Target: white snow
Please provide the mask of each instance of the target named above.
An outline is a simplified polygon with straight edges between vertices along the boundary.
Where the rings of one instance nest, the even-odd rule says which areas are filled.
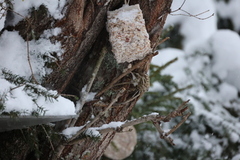
[[[111,122],[108,124],[104,124],[100,127],[91,127],[86,130],[85,134],[90,136],[93,137],[100,137],[101,135],[99,131],[100,130],[108,128],[115,128],[115,130],[118,126],[119,127],[125,123],[123,122]],[[72,127],[66,128],[66,129],[62,131],[62,135],[63,134],[68,138],[70,138],[78,132],[78,131],[84,127],[85,126],[81,126],[79,127]]]
[[[32,99],[24,89],[25,85],[12,90],[10,88],[18,87],[15,85],[5,81],[1,75],[1,81],[3,81],[5,85],[1,84],[0,93],[2,95],[4,94],[8,97],[5,97],[5,111],[9,112],[12,110],[21,112],[21,114],[29,114],[37,109],[37,105],[45,109],[45,115],[74,115],[75,106],[72,102],[60,96],[55,100],[47,100],[42,96],[36,98],[36,103],[33,102]],[[18,32],[12,31],[14,32],[5,31],[0,38],[0,48],[1,52],[0,57],[0,70],[5,69],[6,71],[10,71],[14,74],[25,77],[27,80],[31,75],[31,71],[29,66],[27,48],[27,43],[19,36]],[[54,29],[47,34],[45,31],[44,36],[37,41],[33,40],[29,42],[29,50],[30,62],[33,69],[33,73],[36,79],[40,82],[43,76],[52,71],[44,67],[46,61],[38,57],[42,55],[46,55],[53,58],[50,54],[50,52],[57,52],[59,56],[63,53],[60,43],[53,44],[47,39],[44,38],[52,35],[50,34],[57,34],[60,32],[59,29]],[[14,44],[12,42],[14,38]]]
[[[220,15],[220,17],[224,18],[228,18],[232,20],[234,27],[234,28],[236,31],[240,31],[240,23],[239,19],[240,13],[239,7],[240,5],[240,1],[238,0],[232,0],[227,3],[223,2],[225,1],[220,1],[216,3],[217,10],[219,15]]]
[[[178,49],[167,48],[165,49],[160,50],[158,55],[153,58],[152,63],[152,64],[159,65],[159,66],[163,65],[167,62],[176,58],[178,58],[179,59],[175,62],[171,64],[162,71],[162,74],[170,74],[172,77],[173,75],[173,80],[179,84],[183,83],[185,84],[187,80],[187,78],[184,72],[184,67],[185,69],[187,67],[187,63],[184,59],[184,55],[185,56],[183,51]]]
[[[82,108],[86,101],[87,102],[93,100],[96,94],[95,92],[88,92],[87,89],[87,83],[82,89],[80,93],[80,100],[77,101],[76,106],[75,113],[78,114],[81,112]]]
[[[6,68],[9,70],[10,70],[15,74],[17,74],[21,76],[30,76],[30,69],[28,65],[27,56],[27,51],[26,44],[22,38],[18,35],[18,32],[10,32],[6,31],[1,35],[0,40],[0,52],[1,50],[0,59],[0,67],[1,69]],[[14,43],[11,42],[14,40]]]
[[[41,107],[43,110],[38,113],[41,115],[74,115],[75,113],[75,108],[73,102],[70,101],[60,96],[59,95],[57,99],[50,98],[52,99],[47,99],[43,96],[39,96],[33,97],[33,95],[29,95],[24,89],[25,85],[18,87],[14,85],[3,79],[0,79],[1,88],[0,89],[0,95],[4,95],[6,96],[4,106],[5,104],[5,108],[4,111],[7,112],[16,111],[20,112],[21,115],[28,115],[32,113],[30,112],[36,111],[40,108],[37,107]],[[51,94],[55,93],[57,97],[57,92],[49,91],[47,91]],[[32,100],[35,99],[35,102]],[[11,89],[14,88],[16,89]]]
[[[173,16],[169,15],[164,28],[177,24],[181,24],[180,33],[184,36],[183,49],[166,48],[159,50],[159,55],[153,58],[153,64],[159,65],[163,65],[178,56],[178,61],[172,64],[162,71],[163,74],[168,74],[173,76],[173,81],[182,87],[192,83],[194,87],[176,95],[185,99],[190,99],[193,105],[191,110],[193,110],[192,121],[197,123],[199,128],[194,129],[186,138],[182,137],[174,138],[175,142],[183,148],[187,146],[186,139],[191,141],[193,149],[197,150],[204,149],[210,151],[213,156],[220,157],[224,149],[220,144],[223,143],[226,147],[229,141],[239,144],[240,129],[239,117],[235,117],[226,109],[233,109],[239,111],[239,100],[238,93],[240,90],[240,44],[240,37],[236,32],[228,30],[217,30],[217,13],[224,18],[230,18],[233,22],[235,31],[240,31],[240,12],[239,8],[240,4],[240,0],[230,0],[228,4],[223,1],[205,0],[196,0],[192,1],[188,0],[182,8],[193,15],[208,10],[209,12],[199,16],[201,18],[207,17],[213,13],[216,15],[205,20],[201,20],[191,17],[177,15]],[[55,99],[46,99],[41,95],[32,94],[25,90],[26,84],[20,86],[9,82],[0,73],[0,95],[4,103],[5,109],[2,111],[18,111],[22,114],[28,114],[39,109],[38,107],[42,108],[46,115],[58,115],[75,114],[75,108],[73,103],[69,100],[60,96]],[[0,38],[0,70],[5,69],[28,79],[32,76],[29,66],[27,48],[27,43],[19,36],[18,32],[12,31],[13,32],[4,31]],[[63,52],[60,43],[53,44],[49,41],[49,37],[53,35],[57,35],[61,32],[61,28],[54,28],[45,31],[37,41],[33,40],[29,41],[30,59],[33,69],[34,76],[41,82],[41,77],[45,76],[52,71],[44,67],[45,61],[39,57],[46,55],[54,60],[54,57],[51,57],[50,52],[56,52],[59,57]],[[28,0],[13,0],[14,11],[22,16],[15,15],[13,23],[15,24],[28,14],[29,10],[33,7],[37,8],[42,4],[48,7],[49,14],[58,20],[63,17],[62,9],[66,2],[65,0],[40,0],[36,1]],[[99,127],[95,127],[87,129],[87,134],[99,136],[98,130],[106,128],[117,128],[125,122],[112,122]],[[122,12],[118,15],[118,19],[131,21],[134,17],[136,10]],[[144,133],[145,140],[149,141],[153,144],[159,139],[158,135],[148,131]],[[69,138],[83,127],[71,127],[62,132]],[[213,130],[211,135],[204,135],[204,125],[199,120],[201,115],[203,120]],[[179,8],[183,1],[173,0],[172,10]],[[150,91],[163,90],[161,84],[154,83]],[[45,91],[50,94],[57,95],[57,91],[50,91],[40,86],[34,86]],[[0,20],[0,30],[4,27],[5,15]],[[240,155],[238,154],[231,158],[235,160],[239,159]],[[93,92],[87,99],[91,99],[95,96]],[[215,137],[216,132],[222,138]],[[0,10],[0,16],[3,14],[4,10]],[[180,11],[172,14],[183,14]],[[0,4],[4,1],[0,0]],[[150,151],[149,154],[154,154]]]
[[[55,52],[60,57],[64,51],[63,51],[59,42],[51,43],[49,37],[57,35],[62,32],[60,28],[53,28],[51,29],[45,30],[38,40],[32,40],[27,42],[15,31],[4,31],[0,37],[0,94],[1,102],[4,106],[4,109],[0,112],[8,112],[15,111],[20,112],[20,115],[28,115],[33,112],[37,112],[41,115],[75,115],[75,108],[74,103],[69,100],[58,95],[57,91],[49,90],[41,86],[29,82],[33,74],[37,81],[41,83],[43,77],[49,74],[52,70],[45,66],[46,62],[50,63],[56,61],[56,57],[52,57],[51,53]],[[38,8],[42,4],[48,8],[50,15],[57,19],[64,17],[61,11],[65,4],[65,0],[45,0],[33,1],[29,0],[19,1],[15,0],[10,2],[13,4],[13,10],[19,14],[14,17],[14,24],[18,23],[22,18],[27,16],[32,7]],[[14,84],[11,82],[6,80],[2,71],[2,69],[14,75],[24,78],[26,82],[23,82],[19,84]],[[39,92],[43,92],[50,96],[54,96],[54,98],[35,93],[32,89],[27,89],[27,87],[33,87]],[[3,29],[5,19],[4,15],[0,21],[0,29]],[[3,13],[4,10],[0,10],[0,17]],[[32,72],[30,68],[30,63],[32,67]],[[49,57],[46,59],[42,58],[44,57]],[[4,1],[0,1],[1,4]]]
[[[232,159],[233,160],[239,160],[240,158],[240,154],[235,155]]]
[[[12,2],[14,11],[19,14],[15,16],[13,21],[13,25],[17,24],[18,22],[28,15],[29,9],[33,8],[33,6],[36,10],[40,5],[43,5],[47,7],[50,14],[52,16],[56,19],[60,19],[63,18],[64,14],[63,15],[62,10],[66,2],[66,0],[36,0],[38,1],[27,0],[21,1],[17,0],[13,0],[15,1],[10,1]]]
[[[130,5],[123,5],[122,10],[123,8],[124,12],[118,12],[117,16],[116,14],[116,20],[117,18],[124,21],[131,21],[135,20],[135,19],[139,13],[138,14],[139,10],[137,9],[133,9],[128,6]]]
[[[102,129],[111,128],[115,128],[119,127],[125,123],[123,122],[119,122],[121,121],[117,122],[110,122],[109,124],[105,124],[100,127],[98,127],[98,129]]]
[[[52,101],[48,101],[45,99],[46,98],[41,96],[41,97],[38,98],[36,102],[39,106],[41,106],[46,110],[46,114],[44,115],[73,115],[75,114],[75,110],[74,103],[67,99],[60,96],[55,100],[55,99],[50,100]]]
[[[224,100],[225,101],[230,101],[238,98],[238,92],[237,88],[229,84],[224,82],[225,83],[223,83],[219,86],[219,90],[220,98],[221,96]]]
[[[35,110],[38,107],[33,105],[33,101],[31,99],[27,94],[27,93],[23,91],[23,87],[19,87],[18,89],[14,89],[13,91],[6,93],[7,97],[7,99],[5,101],[5,105],[6,107],[4,111],[8,112],[13,111],[18,111],[22,113],[23,114],[31,112]]]
[[[217,28],[216,21],[216,16],[211,17],[208,19],[204,20],[200,20],[196,18],[187,16],[183,16],[179,15],[173,16],[169,15],[166,22],[165,27],[166,28],[171,25],[177,24],[181,24],[182,26],[180,30],[180,32],[185,38],[183,44],[184,42],[184,48],[186,51],[186,53],[191,53],[195,46],[198,46],[198,44],[203,42],[203,41],[211,36],[211,34],[215,32]],[[182,9],[192,14],[193,15],[198,14],[207,10],[211,10],[210,11],[204,14],[199,16],[199,18],[204,18],[209,16],[216,11],[214,4],[212,0],[195,0],[193,1],[186,1]],[[172,8],[170,9],[175,10],[180,7],[183,1],[177,0],[178,1],[173,1]],[[172,13],[173,14],[186,14],[178,10],[178,12]],[[170,37],[173,38],[175,37]]]
[[[6,17],[6,10],[2,9],[2,11],[0,7],[0,29],[1,31],[3,27],[4,29],[4,24]],[[0,0],[0,5],[1,3],[2,7],[6,7],[6,2],[5,4],[4,0]]]
[[[186,148],[186,144],[193,144],[189,146],[195,150],[201,151],[206,150],[211,152],[212,157],[222,158],[221,155],[225,151],[223,146],[227,147],[228,143],[238,143],[240,135],[239,117],[233,116],[228,109],[233,110],[239,115],[239,105],[240,103],[238,94],[240,91],[240,42],[240,38],[239,34],[233,31],[225,29],[217,30],[217,11],[222,18],[230,18],[234,24],[234,30],[239,31],[240,27],[240,19],[239,0],[230,0],[229,5],[223,1],[203,0],[186,1],[182,9],[194,15],[209,9],[209,12],[198,17],[203,18],[215,13],[215,15],[206,20],[201,20],[191,17],[177,15],[173,16],[169,15],[166,22],[165,28],[174,25],[180,24],[180,33],[184,38],[182,49],[168,48],[159,50],[159,54],[153,58],[152,63],[160,66],[165,64],[176,57],[178,57],[178,60],[164,69],[161,73],[173,76],[173,81],[182,87],[193,84],[192,88],[176,94],[183,99],[190,99],[190,102],[193,106],[189,109],[194,111],[190,118],[198,124],[196,129],[193,129],[186,139],[183,137],[174,137],[175,143],[181,147]],[[207,138],[205,134],[205,126],[204,122],[215,132]],[[154,83],[151,91],[163,90],[161,84]],[[172,10],[179,8],[183,1],[173,1]],[[223,138],[215,137],[215,133],[222,136]],[[184,14],[179,11],[171,14]],[[232,158],[239,159],[239,154]]]
[[[153,112],[150,114],[148,115],[156,116],[160,114],[156,112],[155,112]]]
[[[67,128],[62,131],[62,134],[65,135],[66,138],[70,138],[74,135],[81,129],[84,127],[82,126],[78,127],[71,127]]]
[[[235,143],[239,142],[240,138],[240,137],[237,133],[233,132],[232,132],[230,136],[231,141],[234,143]]]
[[[240,73],[239,75],[240,65],[239,61],[240,57],[240,39],[239,35],[235,32],[228,30],[220,30],[213,34],[209,40],[210,45],[211,44],[213,60],[213,72],[218,75],[220,79],[229,83],[236,87],[239,91],[240,89]]]

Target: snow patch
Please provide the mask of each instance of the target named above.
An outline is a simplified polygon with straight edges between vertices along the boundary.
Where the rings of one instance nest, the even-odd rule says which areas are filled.
[[[228,30],[220,30],[213,34],[209,41],[211,43],[213,60],[213,71],[221,80],[225,81],[234,86],[239,90],[240,90],[240,73],[239,75],[240,65],[239,61],[240,57],[240,36],[235,32]]]
[[[29,9],[33,8],[38,9],[40,5],[45,5],[48,10],[51,16],[52,16],[56,19],[60,19],[63,18],[64,14],[63,15],[62,10],[66,2],[66,0],[39,0],[35,1],[31,0],[25,0],[23,1],[15,0],[10,2],[13,4],[13,10],[17,13],[21,15],[22,16],[16,15],[14,17],[13,24],[11,25],[15,25],[21,20],[28,15]]]
[[[240,9],[239,11],[240,1],[238,0],[230,0],[230,2],[229,0],[227,4],[225,1],[218,1],[216,4],[217,10],[219,15],[223,18],[227,18],[231,19],[234,25],[234,29],[237,31],[240,31],[240,23],[239,19],[240,15]]]

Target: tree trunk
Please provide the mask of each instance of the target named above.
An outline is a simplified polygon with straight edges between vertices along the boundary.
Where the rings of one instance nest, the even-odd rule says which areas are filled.
[[[92,87],[91,92],[99,92],[115,78],[122,74],[129,64],[127,63],[118,64],[115,59],[111,50],[111,46],[108,33],[106,29],[107,11],[111,11],[120,8],[124,2],[123,0],[114,0],[105,5],[107,0],[70,0],[65,7],[65,17],[57,21],[45,14],[35,14],[31,18],[35,27],[31,28],[40,35],[45,30],[52,27],[59,27],[63,30],[59,36],[52,37],[52,41],[60,41],[65,52],[57,65],[53,66],[53,71],[46,79],[43,85],[48,88],[57,90],[61,94],[65,94],[78,96],[83,87],[86,85],[91,77],[96,64],[105,47],[107,51]],[[96,127],[114,121],[123,121],[127,119],[128,115],[131,111],[139,97],[136,98],[126,103],[125,102],[139,92],[134,86],[130,84],[131,73],[122,78],[111,88],[111,92],[104,92],[101,96],[106,104],[109,104],[123,86],[126,90],[123,95],[118,99],[119,106],[114,107],[108,112],[108,116],[103,117],[91,126]],[[153,49],[158,45],[161,32],[167,16],[170,11],[172,0],[156,0],[152,1],[144,0],[131,0],[129,5],[139,4],[144,16],[147,31],[149,34],[151,45]],[[62,149],[60,156],[65,159],[100,159],[106,147],[114,136],[114,132],[110,132],[103,135],[101,139],[96,141],[91,138],[84,138],[74,145],[65,145]],[[91,116],[100,113],[107,106],[100,106],[92,105],[100,99],[97,96],[96,99],[86,103],[85,104],[75,126],[81,126],[91,120]],[[45,146],[40,147],[41,154],[40,159],[52,159],[57,153],[53,151],[48,142],[44,142]],[[141,73],[147,73],[151,59],[152,58],[144,59],[142,65],[134,70],[134,72]],[[26,147],[21,154],[15,155],[16,159],[25,159],[34,157],[30,151],[31,147]],[[13,28],[19,31],[24,38],[27,39],[27,34],[25,25],[27,21],[23,21]],[[20,144],[24,146],[23,142],[17,142],[17,139],[5,144],[5,148],[10,144],[15,146]],[[62,131],[63,122],[57,124],[55,130]],[[8,132],[15,137],[20,136],[20,132],[16,131]],[[62,141],[53,142],[54,149],[61,145]],[[140,61],[135,61],[131,63],[133,66]]]

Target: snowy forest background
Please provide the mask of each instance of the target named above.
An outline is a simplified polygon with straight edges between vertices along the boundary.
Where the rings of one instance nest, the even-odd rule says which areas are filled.
[[[158,134],[152,126],[147,124],[138,126],[139,142],[133,156],[127,159],[215,159],[229,159],[236,160],[240,159],[240,101],[239,97],[240,89],[240,36],[240,12],[239,8],[240,4],[240,0],[192,0],[185,3],[182,9],[194,15],[210,9],[210,11],[197,17],[201,18],[207,17],[213,13],[216,15],[204,20],[196,19],[198,18],[178,15],[186,13],[181,12],[171,13],[175,15],[169,15],[166,22],[163,37],[169,36],[170,40],[161,45],[159,49],[159,55],[153,58],[150,74],[151,78],[152,86],[150,90],[138,104],[133,115],[137,115],[141,112],[154,111],[162,113],[173,109],[172,106],[176,106],[182,101],[190,99],[190,108],[192,114],[187,122],[172,135],[176,146],[172,147],[164,141],[160,139]],[[183,1],[175,0],[172,5],[172,10],[178,9],[181,5]],[[169,124],[163,124],[166,130],[178,122],[172,122]],[[166,62],[170,65],[165,66]]]
[[[240,159],[240,98],[239,100],[240,92],[240,65],[239,61],[240,57],[240,12],[239,8],[240,4],[240,0],[187,0],[182,9],[194,15],[207,10],[210,11],[197,17],[183,16],[181,11],[175,12],[168,16],[164,31],[162,35],[163,39],[168,36],[171,38],[159,47],[159,55],[153,59],[149,74],[151,78],[151,88],[138,103],[133,112],[131,118],[154,112],[165,114],[171,111],[184,101],[190,99],[190,109],[192,113],[188,121],[171,136],[174,140],[176,146],[171,146],[166,142],[160,139],[158,134],[153,126],[147,123],[137,126],[138,134],[138,143],[133,154],[128,159],[195,159],[229,159],[236,160]],[[0,42],[0,68],[2,72],[0,76],[0,113],[15,111],[19,114],[32,114],[57,115],[74,114],[75,107],[71,101],[58,95],[56,91],[49,91],[39,85],[30,81],[34,73],[36,81],[41,83],[42,78],[52,71],[45,66],[57,60],[56,57],[60,57],[62,52],[60,44],[51,42],[48,38],[61,32],[61,28],[55,28],[47,30],[39,36],[38,40],[32,40],[27,43],[19,36],[18,32],[11,32],[5,31],[1,33]],[[28,13],[24,11],[34,6],[39,8],[40,2],[30,2],[25,0],[24,6],[21,0],[15,3],[15,12],[22,14],[17,19],[13,19],[9,25],[13,25],[17,23]],[[56,5],[55,1],[44,2],[48,7],[50,14],[56,19],[60,19],[63,15],[59,12],[60,8],[64,5],[65,1],[62,0]],[[173,0],[172,10],[178,9],[181,5],[183,1],[177,0]],[[168,123],[163,126],[166,130],[181,120],[177,119]],[[0,13],[1,18],[0,23],[0,30],[4,25],[5,17],[3,9]],[[29,68],[29,63],[27,56],[31,56],[31,61],[32,69]],[[207,19],[203,20],[200,19],[208,16],[215,12],[215,15]],[[37,90],[41,93],[40,95],[30,91]],[[4,1],[0,1],[2,7],[4,7]],[[26,51],[26,46],[30,46],[28,51]],[[50,49],[52,52],[48,53]],[[21,106],[15,104],[22,104]],[[58,55],[52,55],[54,53]]]

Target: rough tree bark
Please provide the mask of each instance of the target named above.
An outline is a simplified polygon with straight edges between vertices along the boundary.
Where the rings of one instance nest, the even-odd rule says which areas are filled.
[[[112,0],[106,5],[107,0],[69,0],[65,8],[65,17],[60,20],[55,20],[46,14],[43,8],[39,8],[39,11],[35,11],[29,19],[32,23],[31,27],[26,29],[27,20],[21,21],[17,26],[8,28],[8,30],[18,30],[26,40],[28,31],[33,30],[40,35],[46,28],[58,27],[62,28],[62,33],[56,37],[52,37],[52,41],[60,41],[65,51],[62,58],[57,65],[53,66],[53,71],[46,79],[43,85],[48,88],[58,90],[60,94],[67,94],[79,96],[79,92],[87,83],[91,77],[94,68],[103,48],[106,47],[107,51],[99,71],[92,87],[91,92],[99,92],[115,78],[121,74],[128,65],[127,63],[117,64],[111,51],[111,46],[108,40],[109,36],[106,30],[106,25],[107,11],[120,8],[124,2],[123,0]],[[152,48],[154,48],[158,45],[161,32],[167,16],[170,11],[172,0],[131,0],[129,5],[136,4],[140,4],[146,24],[146,29],[149,34]],[[84,138],[75,145],[65,145],[60,155],[65,159],[72,159],[79,157],[82,159],[100,159],[105,149],[115,134],[112,131],[103,135],[101,140],[96,141],[90,138]],[[126,120],[128,115],[131,111],[139,97],[129,102],[122,104],[112,108],[107,117],[103,117],[92,126],[97,126],[114,121],[122,121]],[[75,126],[81,126],[90,120],[92,114],[96,115],[105,108],[98,106],[93,106],[95,100],[85,104]],[[117,86],[112,89],[112,93],[103,93],[104,102],[109,103],[116,94],[121,86],[127,90],[122,97],[119,98],[119,103],[123,102],[132,97],[137,91],[130,83]],[[52,148],[44,146],[40,149],[42,153],[39,159],[51,159],[55,153]],[[14,159],[24,159],[35,157],[31,153],[29,147],[26,147],[21,154],[15,155]],[[147,73],[151,59],[150,57],[138,68],[133,72],[143,73]],[[126,75],[117,83],[130,82],[131,75]],[[55,130],[59,131],[63,129],[63,121],[55,126],[59,126]],[[10,145],[25,145],[19,142],[11,140]],[[21,136],[20,132],[12,131],[11,133],[14,137]],[[60,145],[62,141],[53,141],[54,148]],[[6,142],[5,147],[9,146]],[[139,62],[137,60],[133,65]],[[31,36],[27,37],[31,40]]]

